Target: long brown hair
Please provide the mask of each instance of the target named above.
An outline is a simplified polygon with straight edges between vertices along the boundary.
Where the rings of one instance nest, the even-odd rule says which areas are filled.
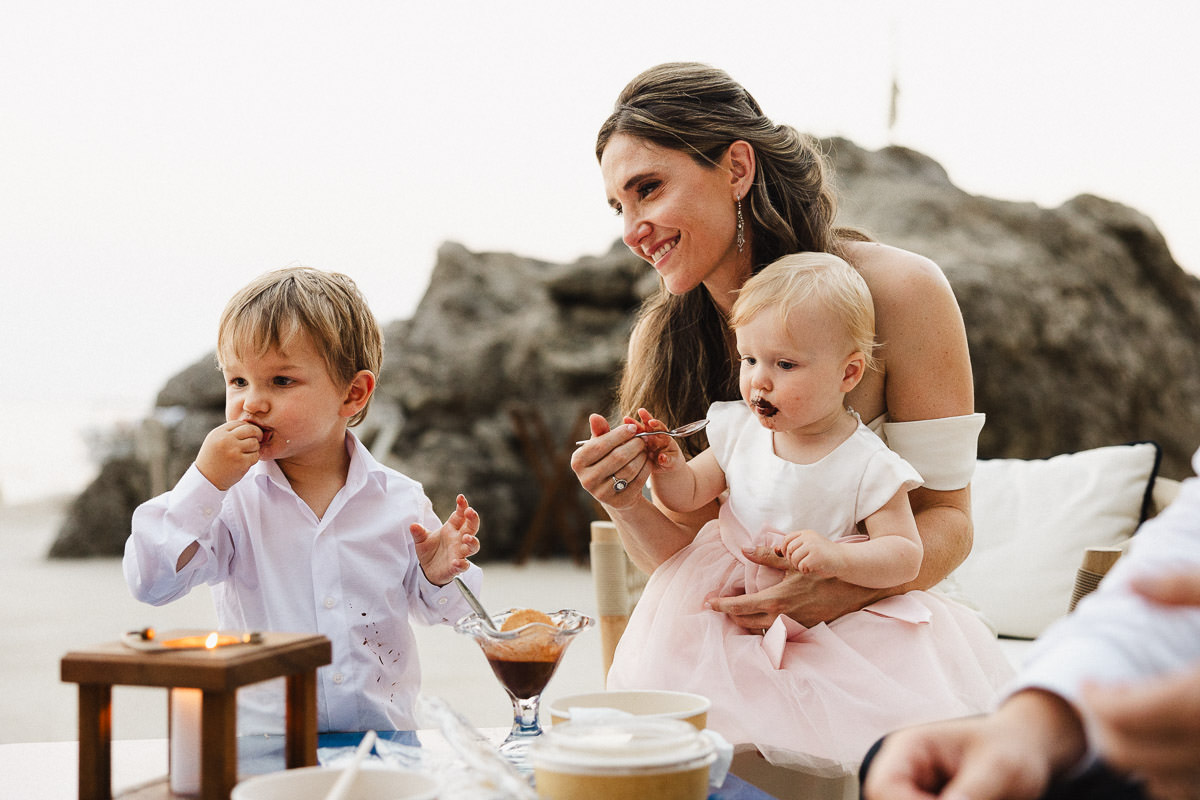
[[[836,201],[829,179],[826,159],[813,139],[786,125],[777,125],[765,116],[754,97],[724,71],[699,63],[665,63],[636,76],[619,95],[613,112],[601,127],[595,144],[598,161],[612,137],[621,133],[689,154],[698,165],[713,169],[733,141],[747,141],[756,152],[756,175],[746,199],[753,272],[782,256],[800,251],[818,251],[843,256],[841,242],[867,238],[858,231],[835,227]],[[642,406],[670,425],[703,417],[712,401],[736,399],[739,395],[728,323],[702,284],[682,295],[672,295],[661,286],[643,305],[635,330],[636,348],[632,350],[619,387],[619,410],[627,414]],[[684,447],[695,452],[706,444],[693,437]]]

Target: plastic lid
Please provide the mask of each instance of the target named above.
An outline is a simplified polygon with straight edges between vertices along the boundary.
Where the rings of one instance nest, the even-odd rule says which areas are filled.
[[[566,722],[555,725],[534,741],[530,750],[530,759],[535,767],[570,773],[615,772],[642,771],[655,768],[683,769],[708,765],[716,757],[714,745],[688,722],[666,718],[628,717],[588,723]]]

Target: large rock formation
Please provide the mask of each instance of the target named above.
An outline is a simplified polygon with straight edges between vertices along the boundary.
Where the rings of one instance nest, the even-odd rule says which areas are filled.
[[[927,255],[943,267],[963,307],[975,372],[977,408],[989,415],[979,446],[982,457],[1039,457],[1112,443],[1154,438],[1164,447],[1163,472],[1181,478],[1200,436],[1200,281],[1179,269],[1151,221],[1125,206],[1084,195],[1054,209],[971,196],[954,187],[939,164],[901,147],[871,153],[840,139],[829,142],[843,196],[841,219],[887,242]],[[547,552],[586,552],[586,520],[596,513],[566,467],[573,440],[585,436],[581,416],[589,410],[608,412],[637,304],[657,284],[654,275],[618,243],[610,253],[562,266],[503,254],[474,254],[453,243],[441,247],[426,295],[411,319],[387,326],[387,354],[375,405],[359,435],[398,469],[423,482],[440,515],[448,513],[456,493],[465,492],[484,518],[484,558],[503,558]],[[128,464],[108,469],[77,502],[60,539],[84,544],[78,554],[119,553],[139,489],[169,487],[190,463],[205,433],[222,419],[222,384],[211,357],[172,378],[157,398],[160,413],[144,427],[140,462],[149,477],[131,478]]]
[[[1079,196],[1054,209],[971,196],[951,184],[942,167],[923,155],[896,147],[872,153],[840,140],[831,145],[843,194],[842,219],[867,229],[879,239],[929,256],[945,270],[963,310],[974,367],[977,408],[989,416],[979,444],[982,457],[1041,457],[1107,444],[1152,438],[1164,447],[1163,472],[1176,477],[1190,474],[1189,459],[1200,441],[1200,284],[1174,262],[1159,231],[1148,218],[1129,208],[1092,196]]]

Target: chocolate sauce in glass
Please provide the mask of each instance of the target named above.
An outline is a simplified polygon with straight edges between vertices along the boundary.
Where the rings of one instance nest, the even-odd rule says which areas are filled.
[[[543,691],[556,669],[559,660],[547,661],[516,661],[488,658],[488,661],[496,676],[509,693],[520,699],[526,699],[539,695]]]

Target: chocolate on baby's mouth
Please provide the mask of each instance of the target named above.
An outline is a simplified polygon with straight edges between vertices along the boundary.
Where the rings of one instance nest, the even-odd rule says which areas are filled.
[[[768,417],[774,416],[778,412],[778,408],[764,398],[760,397],[756,397],[751,401],[751,405],[757,413],[763,416]]]

